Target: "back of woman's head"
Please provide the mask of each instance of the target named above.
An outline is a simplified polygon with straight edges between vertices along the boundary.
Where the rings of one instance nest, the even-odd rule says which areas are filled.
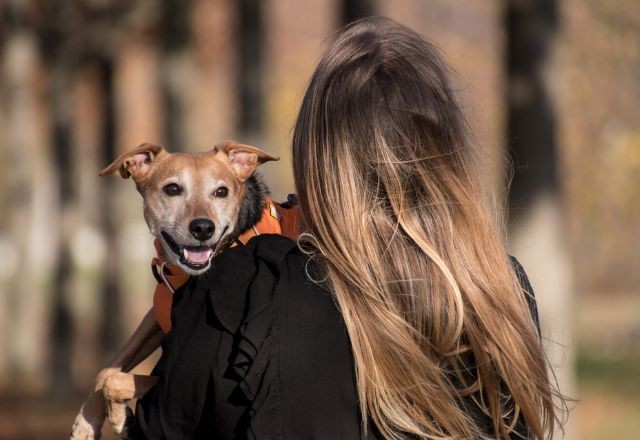
[[[554,410],[544,355],[525,297],[502,244],[498,229],[482,202],[466,134],[466,124],[448,80],[447,68],[436,49],[415,33],[387,19],[365,19],[346,28],[330,46],[313,75],[295,127],[293,143],[294,176],[308,232],[300,238],[326,268],[326,280],[343,314],[353,348],[361,411],[385,437],[394,438],[404,433],[424,438],[478,438],[486,435],[504,439],[525,420],[530,438],[541,438],[553,430]]]

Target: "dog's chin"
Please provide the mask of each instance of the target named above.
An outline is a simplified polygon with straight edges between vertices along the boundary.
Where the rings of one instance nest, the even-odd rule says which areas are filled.
[[[161,231],[161,240],[165,249],[167,260],[171,263],[177,265],[190,275],[199,275],[207,271],[211,266],[211,261],[215,253],[216,245],[196,246],[183,245],[179,244],[167,232]]]
[[[211,266],[211,262],[209,261],[204,265],[197,268],[193,268],[193,267],[187,264],[183,263],[181,259],[176,256],[175,260],[170,262],[180,267],[184,272],[190,275],[195,276],[200,275],[208,271]],[[173,255],[172,258],[173,260]]]

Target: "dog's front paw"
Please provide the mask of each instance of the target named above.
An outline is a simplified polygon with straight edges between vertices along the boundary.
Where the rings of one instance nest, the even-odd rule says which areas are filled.
[[[136,397],[136,391],[134,375],[120,372],[109,376],[104,382],[102,391],[106,405],[106,414],[113,431],[122,438],[127,438],[128,427],[132,419],[132,410],[127,406],[127,402]]]
[[[104,382],[111,376],[121,370],[114,368],[108,368],[101,371],[96,378],[94,389],[82,405],[71,429],[70,440],[98,440],[101,436],[101,431],[106,415],[106,408],[102,390]]]
[[[101,430],[104,419],[104,415],[96,414],[95,408],[93,409],[88,409],[87,401],[82,407],[75,419],[70,436],[70,440],[98,440],[101,436]]]
[[[128,439],[129,429],[133,421],[133,412],[125,402],[107,402],[108,410],[108,419],[114,433],[118,435],[120,439]]]

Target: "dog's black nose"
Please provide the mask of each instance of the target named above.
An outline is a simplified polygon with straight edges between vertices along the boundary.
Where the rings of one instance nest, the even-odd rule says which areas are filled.
[[[208,219],[204,218],[199,218],[190,222],[189,226],[189,230],[192,236],[197,239],[201,241],[205,241],[212,237],[215,227],[212,221]]]

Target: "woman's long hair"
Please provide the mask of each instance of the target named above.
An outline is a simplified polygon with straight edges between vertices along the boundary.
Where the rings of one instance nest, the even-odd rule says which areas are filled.
[[[521,286],[509,262],[496,223],[483,203],[480,188],[472,163],[466,123],[449,83],[447,68],[435,48],[412,31],[384,18],[361,20],[342,31],[321,60],[311,80],[296,123],[293,140],[293,159],[296,185],[308,232],[301,237],[301,246],[311,249],[326,271],[326,281],[342,313],[352,344],[362,421],[371,419],[380,433],[390,439],[409,434],[418,438],[507,438],[524,420],[528,431],[520,434],[538,439],[552,435],[555,417],[553,394],[540,341]]]

